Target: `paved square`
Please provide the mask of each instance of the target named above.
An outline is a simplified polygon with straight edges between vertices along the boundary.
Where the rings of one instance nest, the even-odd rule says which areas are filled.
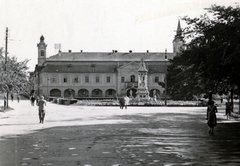
[[[107,166],[154,165],[229,165],[239,165],[240,161],[239,157],[240,153],[238,148],[240,143],[238,130],[240,126],[237,119],[226,120],[224,113],[224,107],[218,107],[220,113],[217,113],[218,121],[214,136],[208,136],[208,129],[205,118],[206,112],[206,107],[130,107],[122,110],[118,107],[68,106],[47,103],[47,110],[46,119],[44,124],[39,124],[37,106],[31,106],[29,101],[20,101],[20,103],[14,101],[9,104],[16,110],[0,114],[1,141],[0,142],[0,165],[6,166],[19,165],[29,165],[33,166],[42,165],[52,165],[63,166],[67,165],[96,166]]]

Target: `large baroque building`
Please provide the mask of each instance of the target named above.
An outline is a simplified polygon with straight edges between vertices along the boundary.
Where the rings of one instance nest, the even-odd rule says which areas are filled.
[[[168,61],[167,59],[172,59],[180,50],[180,48],[183,44],[181,38],[181,31],[180,22],[178,22],[176,34],[173,40],[173,53],[166,52],[149,52],[148,50],[145,52],[134,52],[130,50],[129,52],[118,52],[116,49],[109,52],[71,52],[73,51],[63,52],[59,51],[56,55],[51,56],[47,58],[47,45],[44,40],[43,36],[40,37],[40,41],[37,45],[38,51],[38,64],[36,65],[35,72],[36,82],[35,91],[36,95],[42,95],[54,97],[58,97],[88,98],[114,98],[118,96],[126,95],[136,97],[138,94],[139,87],[142,83],[140,75],[140,70],[144,68],[145,78],[144,83],[145,89],[150,93],[148,94],[151,98],[155,94],[159,98],[164,96],[164,87],[159,86],[158,82],[164,82]]]

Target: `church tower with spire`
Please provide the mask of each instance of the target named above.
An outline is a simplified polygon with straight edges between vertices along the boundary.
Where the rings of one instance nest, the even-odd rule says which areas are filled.
[[[183,40],[182,31],[180,23],[180,20],[178,20],[178,24],[176,34],[173,41],[173,51],[175,54],[179,53],[181,48],[183,45]]]
[[[40,42],[37,44],[38,50],[38,66],[42,66],[43,64],[46,60],[46,49],[47,45],[44,41],[44,37],[43,34],[40,38]]]

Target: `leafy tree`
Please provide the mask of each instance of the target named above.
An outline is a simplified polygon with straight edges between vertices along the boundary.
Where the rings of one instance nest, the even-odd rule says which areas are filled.
[[[27,64],[29,61],[30,60],[26,60],[19,62],[18,61],[16,57],[7,57],[7,61],[5,64],[5,60],[2,60],[0,63],[0,75],[1,79],[0,80],[0,84],[1,90],[5,92],[7,95],[7,108],[8,106],[8,94],[10,93],[14,94],[15,93],[19,94],[24,93],[30,93],[29,87],[33,89],[33,81],[29,80],[28,72],[27,71],[28,69]]]
[[[168,91],[171,96],[176,98],[180,97],[181,98],[185,96],[190,97],[193,95],[199,95],[203,93],[207,93],[210,91],[214,93],[225,93],[234,88],[239,90],[240,86],[240,82],[239,78],[240,74],[240,57],[240,11],[239,6],[233,7],[227,7],[214,5],[206,9],[209,14],[205,14],[197,18],[184,17],[183,20],[189,25],[183,31],[184,41],[191,40],[186,45],[185,49],[171,61],[171,65],[169,65],[167,78],[168,82]]]

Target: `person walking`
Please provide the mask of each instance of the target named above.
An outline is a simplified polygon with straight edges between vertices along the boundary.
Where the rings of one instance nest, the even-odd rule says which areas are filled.
[[[207,124],[209,127],[209,135],[213,135],[214,134],[213,130],[214,132],[214,128],[217,124],[217,122],[216,113],[218,112],[217,108],[214,104],[214,101],[211,100],[209,103],[209,105],[207,109],[207,114],[208,112],[207,119]]]
[[[7,106],[7,97],[8,96],[4,95],[4,110],[6,110]]]
[[[125,104],[125,102],[123,97],[122,96],[119,100],[120,109],[124,109],[123,108]]]
[[[230,119],[230,114],[232,107],[231,102],[229,102],[229,98],[227,98],[226,107],[225,111],[226,111],[227,120]]]
[[[124,98],[124,104],[126,110],[129,103],[129,97],[126,95]]]
[[[36,105],[38,105],[39,97],[38,95],[36,98]]]
[[[45,111],[46,102],[47,101],[45,101],[43,96],[41,96],[39,101],[38,102],[39,114],[39,118],[40,122],[38,122],[43,124],[45,116],[45,113],[46,109]]]
[[[20,99],[20,95],[17,95],[17,100],[19,104]]]
[[[12,93],[11,95],[11,99],[13,102],[14,97]]]
[[[30,97],[31,105],[34,106],[35,98],[36,97],[32,96]]]

